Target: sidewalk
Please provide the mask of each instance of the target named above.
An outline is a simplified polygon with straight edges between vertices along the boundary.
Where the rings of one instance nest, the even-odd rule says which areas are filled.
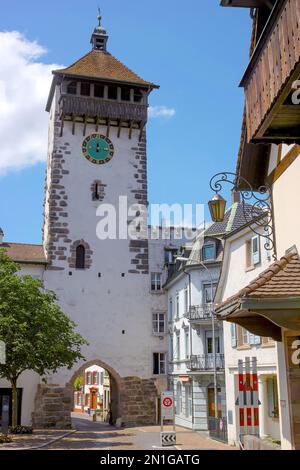
[[[169,449],[183,450],[239,450],[235,447],[232,447],[227,444],[213,440],[209,437],[207,432],[199,431],[193,431],[189,429],[177,426],[176,427],[176,446],[173,447],[169,447]],[[160,438],[160,426],[150,426],[146,427],[140,427],[131,429],[131,431],[135,433],[135,440],[138,448],[144,450],[150,450],[161,449]],[[164,426],[164,431],[173,430],[173,428]],[[168,449],[166,446],[164,449]]]

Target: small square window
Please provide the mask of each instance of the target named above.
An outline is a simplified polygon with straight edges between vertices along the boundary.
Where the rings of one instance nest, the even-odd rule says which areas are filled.
[[[139,103],[141,103],[143,99],[143,95],[141,91],[138,89],[134,89],[134,102]]]
[[[83,96],[90,96],[90,83],[84,82],[83,82],[81,84],[80,90],[80,94]]]
[[[99,98],[104,98],[104,85],[99,84],[95,84],[94,87],[94,97]]]
[[[70,82],[67,87],[67,93],[70,94],[76,95],[77,91],[77,82],[73,81],[74,82]]]
[[[117,100],[117,87],[115,86],[109,86],[108,89],[108,99],[115,100]]]
[[[131,92],[130,88],[121,88],[121,100],[124,101],[130,101],[131,97]]]

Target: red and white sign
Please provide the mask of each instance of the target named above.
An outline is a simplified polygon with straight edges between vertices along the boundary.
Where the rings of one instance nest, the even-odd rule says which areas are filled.
[[[174,399],[173,392],[166,391],[161,394],[161,411],[162,419],[167,420],[173,420],[174,418]]]

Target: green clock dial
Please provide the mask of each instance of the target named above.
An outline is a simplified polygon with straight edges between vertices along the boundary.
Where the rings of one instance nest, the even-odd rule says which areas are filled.
[[[82,150],[84,157],[90,161],[95,164],[103,164],[109,162],[112,158],[114,154],[114,147],[110,139],[103,135],[99,134],[92,134],[84,139],[82,146]]]

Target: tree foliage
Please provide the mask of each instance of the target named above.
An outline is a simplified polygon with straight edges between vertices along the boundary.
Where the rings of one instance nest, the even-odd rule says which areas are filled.
[[[29,275],[18,275],[19,266],[8,257],[2,248],[0,254],[0,338],[6,345],[6,364],[0,364],[0,376],[10,381],[13,386],[22,372],[26,370],[31,370],[42,376],[55,371],[62,367],[72,368],[73,364],[79,360],[84,359],[81,353],[81,347],[87,342],[75,330],[76,324],[64,314],[57,303],[57,296],[51,291],[45,290],[42,281],[34,278]]]

